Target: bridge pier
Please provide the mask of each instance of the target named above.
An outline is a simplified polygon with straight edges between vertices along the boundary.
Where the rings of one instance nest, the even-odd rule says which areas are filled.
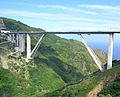
[[[8,35],[7,38],[8,41],[11,41],[11,35]]]
[[[114,35],[115,34],[111,33],[109,35],[109,41],[108,52],[108,56],[107,69],[111,69],[112,68],[112,64],[113,52],[113,41]]]
[[[26,62],[29,62],[30,59],[34,58],[35,55],[40,45],[43,38],[44,38],[45,34],[41,35],[40,39],[39,40],[33,49],[32,51],[31,48],[31,39],[29,34],[27,34],[27,53]]]
[[[16,34],[16,45],[19,46],[19,34]]]
[[[90,32],[89,31],[87,32],[44,32],[46,31],[38,32],[12,32],[1,29],[0,30],[0,34],[6,34],[8,37],[8,41],[12,41],[11,42],[16,38],[16,43],[18,47],[20,42],[22,44],[20,44],[21,46],[19,47],[23,48],[20,50],[22,51],[24,47],[23,44],[24,42],[25,44],[25,39],[24,41],[22,37],[23,37],[22,35],[20,40],[19,37],[19,33],[20,35],[24,34],[27,35],[27,47],[26,52],[27,50],[27,55],[26,60],[28,60],[34,57],[36,53],[36,52],[38,49],[44,36],[48,34],[80,34],[82,41],[85,46],[95,62],[101,71],[104,71],[104,66],[100,60],[91,48],[90,48],[85,40],[81,34],[89,34],[87,35],[92,34],[102,34],[106,35],[104,34],[109,34],[109,43],[108,52],[107,69],[108,69],[112,68],[112,64],[113,52],[113,34],[120,34],[120,31],[113,31],[115,32],[107,31],[109,32],[105,31],[101,32],[103,31],[98,31],[92,32],[94,31]],[[34,34],[38,34],[36,35],[40,34],[42,35],[39,40],[37,44],[35,46],[31,52],[31,41],[30,34],[32,35]],[[22,42],[19,41],[22,40]],[[13,34],[14,36],[12,36]],[[14,37],[13,39],[12,37],[13,37]]]
[[[104,71],[104,67],[101,61],[100,60],[91,48],[90,48],[82,35],[80,35],[82,43],[83,43],[86,48],[93,59],[94,61],[97,65],[100,70],[100,71]]]
[[[11,42],[14,43],[15,43],[15,38],[14,34],[12,35],[11,36]]]
[[[29,62],[29,59],[31,59],[31,39],[29,34],[27,34],[26,38],[27,36],[27,45],[26,49],[27,53],[26,62]]]
[[[13,33],[12,35],[8,35],[7,38],[7,40],[13,43],[15,43],[15,37]]]
[[[25,35],[23,34],[21,35],[19,35],[19,47],[21,52],[24,52],[25,50],[25,38],[24,40]]]
[[[24,34],[17,34],[16,37],[16,42],[15,42],[17,47],[15,47],[16,52],[20,51],[18,52],[24,52],[25,50],[25,38],[24,40],[25,36]],[[15,36],[14,35],[14,37],[15,37]]]

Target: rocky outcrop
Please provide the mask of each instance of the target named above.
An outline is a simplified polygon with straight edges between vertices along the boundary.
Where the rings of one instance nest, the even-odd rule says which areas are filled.
[[[107,59],[107,54],[101,49],[96,49],[94,50],[96,54],[96,55],[100,57],[101,59],[101,57],[105,59]]]

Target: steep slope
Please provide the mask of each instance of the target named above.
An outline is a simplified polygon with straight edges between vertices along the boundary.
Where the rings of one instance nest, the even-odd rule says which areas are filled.
[[[43,44],[40,49],[42,54],[43,54],[48,57],[50,61],[55,62],[56,59],[52,58],[52,56],[54,56],[60,60],[61,60],[67,65],[63,65],[63,67],[67,72],[68,70],[68,74],[73,73],[71,72],[75,70],[78,74],[81,73],[83,74],[81,75],[86,75],[91,73],[97,70],[97,67],[93,61],[91,57],[84,47],[80,42],[74,40],[70,40],[62,39],[59,37],[53,35],[49,35],[48,37],[47,35],[43,42]],[[44,48],[45,46],[52,50],[52,52],[48,52],[47,53],[46,47],[44,51]],[[73,74],[70,79],[73,79],[74,78]],[[77,76],[75,77],[79,79],[79,76]],[[72,67],[75,69],[70,68],[68,67]],[[45,50],[46,52],[44,52]],[[49,54],[50,53],[52,54]],[[61,68],[61,65],[60,66]]]
[[[14,73],[12,82],[10,84],[13,83],[14,83],[15,87],[14,86],[14,91],[12,92],[14,95],[15,96],[20,97],[18,96],[25,97],[23,96],[28,97],[34,96],[35,97],[39,95],[42,95],[48,92],[50,92],[59,88],[65,85],[66,84],[56,72],[45,63],[39,60],[35,60],[35,62],[26,63],[24,60],[22,54],[20,57],[16,58],[10,58],[6,56],[11,51],[3,50],[2,48],[0,55],[0,65],[4,67],[5,64],[6,63],[8,65],[9,69],[6,71],[9,71],[9,73],[12,77],[12,73],[13,75]],[[0,81],[0,87],[2,91],[2,84]],[[1,78],[0,76],[0,80],[3,81],[4,78]],[[4,84],[9,85],[9,83],[5,82]],[[2,60],[3,58],[7,58],[6,60]],[[14,76],[18,77],[15,80]],[[6,95],[6,92],[2,94]],[[3,71],[5,71],[4,68]],[[1,74],[0,74],[1,76],[3,75]],[[4,63],[2,62],[6,62]]]
[[[102,73],[103,72],[97,72],[88,77],[87,77],[81,81],[80,82],[72,83],[69,85],[67,85],[64,87],[51,93],[45,95],[47,96],[44,97],[97,97],[98,94],[99,96],[100,97],[120,97],[120,86],[119,88],[120,83],[119,79],[120,75],[120,61],[118,62],[114,62],[114,64],[118,64],[119,65],[115,66],[111,69]],[[102,93],[99,93],[100,92]],[[104,96],[105,95],[107,96]],[[110,96],[111,95],[113,96]]]
[[[103,86],[103,88],[99,94],[98,92],[98,97],[120,97],[120,74],[116,74],[118,75],[115,75],[113,79],[110,79],[112,80],[107,83],[105,83],[107,84]],[[118,61],[114,61],[115,64],[113,65],[120,65],[120,62]]]
[[[52,92],[58,89],[63,87],[72,82],[81,80],[85,76],[90,74],[98,70],[97,66],[96,66],[91,57],[86,50],[83,45],[83,44],[77,41],[73,40],[69,40],[61,38],[55,35],[49,35],[44,38],[44,39],[39,49],[35,58],[35,59],[28,63],[26,63],[24,59],[25,55],[25,52],[23,53],[17,58],[8,57],[7,54],[8,54],[13,51],[14,45],[10,47],[10,46],[7,47],[3,49],[2,47],[0,50],[0,62],[1,66],[7,64],[9,69],[8,68],[7,73],[8,71],[10,75],[14,74],[13,77],[13,82],[9,83],[11,84],[15,81],[14,87],[12,92],[14,96],[29,97],[35,97],[43,95],[49,92]],[[30,27],[20,22],[11,19],[3,18],[1,18],[5,21],[6,27],[12,31],[43,31],[42,29]],[[40,36],[32,36],[32,48],[38,40]],[[7,60],[5,64],[3,58],[7,58]],[[99,57],[105,61],[105,59],[101,56]],[[0,88],[2,88],[2,84],[0,82]],[[1,37],[3,41],[4,37]],[[7,93],[3,93],[4,96]],[[3,71],[6,71],[4,68]]]
[[[12,31],[45,31],[43,29],[31,27],[27,25],[22,23],[23,22],[18,21],[8,18],[0,17],[1,20],[2,18],[7,29],[11,30]]]
[[[110,80],[112,81],[108,83],[103,87],[102,91],[98,94],[98,97],[120,97],[120,77],[119,75],[116,79],[112,80]]]

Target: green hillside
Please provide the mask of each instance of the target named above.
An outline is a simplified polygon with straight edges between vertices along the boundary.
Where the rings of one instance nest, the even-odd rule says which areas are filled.
[[[116,66],[113,72],[114,72],[114,77],[116,77],[107,83],[106,84],[103,88],[102,91],[97,95],[100,97],[120,97],[120,73],[117,71],[120,71],[120,66]],[[114,65],[120,65],[120,61],[114,61]]]
[[[18,21],[8,18],[0,17],[0,19],[3,19],[4,23],[6,28],[12,31],[45,31],[43,29],[31,27],[27,25],[22,23],[23,22]]]
[[[96,65],[81,42],[73,40],[69,40],[61,38],[55,35],[47,35],[43,40],[43,41],[40,47],[34,60],[33,60],[28,63],[26,63],[24,58],[25,56],[25,52],[21,54],[18,55],[20,56],[16,58],[8,56],[6,55],[13,51],[14,45],[9,46],[5,48],[0,48],[0,76],[0,93],[1,97],[11,97],[12,94],[15,97],[35,97],[39,96],[42,97],[47,93],[53,92],[65,86],[75,82],[79,82],[81,80],[87,75],[91,74],[99,69],[97,67]],[[6,27],[12,31],[44,31],[42,30],[43,29],[30,27],[18,21],[11,19],[5,18],[1,18],[4,20]],[[40,36],[32,36],[32,48],[38,40]],[[104,64],[105,62],[106,56],[107,55],[103,53],[103,57],[100,53],[100,57],[102,60]],[[3,36],[0,36],[0,41],[5,40]],[[6,70],[2,68],[7,67],[6,66],[10,67]],[[98,51],[97,49],[97,53],[99,56],[99,51],[101,52],[100,50]]]
[[[46,96],[44,97],[97,97],[95,96],[102,97],[120,97],[120,61],[115,61],[113,64],[117,65],[115,66],[110,70],[106,71],[102,73],[103,72],[97,72],[93,74],[92,75],[85,78],[81,81],[80,82],[72,83],[69,85],[67,85],[64,87],[51,93],[46,94]]]

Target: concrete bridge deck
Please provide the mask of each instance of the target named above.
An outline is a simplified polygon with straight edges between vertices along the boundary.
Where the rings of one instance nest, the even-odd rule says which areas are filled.
[[[104,71],[104,66],[101,61],[97,56],[92,49],[92,48],[89,47],[88,43],[87,43],[82,35],[84,34],[89,35],[93,34],[96,35],[102,34],[105,35],[109,35],[108,53],[108,57],[107,68],[108,69],[112,68],[112,64],[113,52],[113,46],[114,34],[120,34],[120,31],[85,31],[87,32],[79,31],[63,32],[62,31],[56,32],[53,31],[49,32],[42,31],[41,33],[41,31],[27,32],[12,32],[5,30],[1,30],[0,33],[3,34],[7,35],[8,37],[8,41],[11,41],[12,43],[16,43],[17,47],[15,47],[16,52],[17,51],[24,52],[26,47],[26,62],[30,62],[28,61],[32,59],[35,57],[37,50],[38,52],[38,48],[39,48],[43,38],[47,35],[50,34],[75,34],[80,35],[82,43],[83,43],[85,47],[88,51],[91,56],[98,67],[101,71]],[[41,35],[38,41],[33,49],[31,47],[31,33],[33,37],[33,35],[41,34],[39,35]],[[25,48],[25,40],[27,44]]]
[[[82,31],[76,32],[78,31],[74,32],[76,31],[68,32],[60,32],[62,31],[56,32],[52,31],[48,32],[43,31],[45,32],[41,31],[43,32],[34,31],[36,32],[9,32],[11,33],[7,32],[4,34],[119,34],[120,32],[120,31],[90,31],[82,32],[84,31],[80,32]]]

